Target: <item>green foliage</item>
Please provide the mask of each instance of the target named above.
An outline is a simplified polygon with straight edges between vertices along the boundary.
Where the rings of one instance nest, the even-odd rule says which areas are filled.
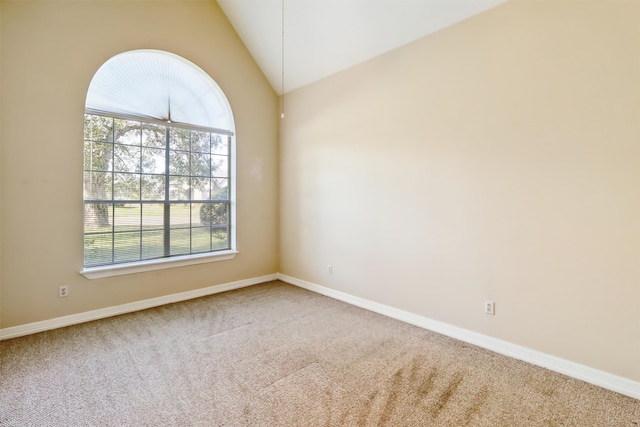
[[[228,222],[228,209],[229,207],[227,203],[205,203],[201,205],[199,214],[201,223],[211,226],[218,225],[226,225]]]

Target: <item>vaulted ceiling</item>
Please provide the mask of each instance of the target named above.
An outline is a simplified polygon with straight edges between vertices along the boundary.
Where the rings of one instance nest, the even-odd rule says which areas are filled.
[[[505,2],[507,0],[218,0],[219,4],[278,95],[282,93],[283,11],[284,5],[284,93],[288,92],[318,80],[420,38]]]

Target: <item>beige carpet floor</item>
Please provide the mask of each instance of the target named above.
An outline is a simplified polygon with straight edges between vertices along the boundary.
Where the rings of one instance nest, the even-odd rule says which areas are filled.
[[[496,426],[612,426],[639,427],[634,422],[640,419],[639,401],[388,318],[279,282],[273,282],[235,291],[0,342],[0,425],[4,427],[45,426]]]

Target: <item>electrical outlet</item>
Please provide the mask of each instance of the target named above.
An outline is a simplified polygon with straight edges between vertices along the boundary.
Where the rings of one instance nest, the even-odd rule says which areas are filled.
[[[327,273],[330,275],[334,274],[333,273],[333,267],[332,265],[328,265],[327,269]]]
[[[495,305],[494,301],[486,300],[485,301],[485,314],[491,315],[495,315]]]
[[[64,285],[66,286],[59,286],[59,297],[66,297],[69,295],[68,286]]]

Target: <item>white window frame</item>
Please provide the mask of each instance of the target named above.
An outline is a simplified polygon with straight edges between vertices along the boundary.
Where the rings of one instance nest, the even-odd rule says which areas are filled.
[[[218,250],[184,255],[179,255],[136,261],[108,264],[97,266],[83,267],[79,273],[89,279],[96,279],[178,267],[230,260],[234,259],[238,253],[236,241],[237,224],[236,223],[236,141],[231,110],[226,97],[213,80],[195,65],[175,55],[166,52],[145,50],[139,52],[158,52],[173,57],[189,64],[209,78],[219,95],[222,104],[226,103],[227,113],[230,118],[230,129],[226,131],[229,135],[229,168],[228,172],[229,186],[229,207],[228,220],[229,226],[228,231],[229,249]],[[132,114],[126,114],[132,119],[147,123],[172,124],[169,111],[169,119],[165,120],[151,118],[143,113],[139,116]],[[116,112],[102,111],[94,111],[88,104],[86,113],[97,113],[108,116],[117,117],[121,115]],[[192,125],[196,128],[200,125],[187,123],[187,126]],[[218,129],[209,129],[214,132]],[[83,253],[85,247],[83,242]]]

